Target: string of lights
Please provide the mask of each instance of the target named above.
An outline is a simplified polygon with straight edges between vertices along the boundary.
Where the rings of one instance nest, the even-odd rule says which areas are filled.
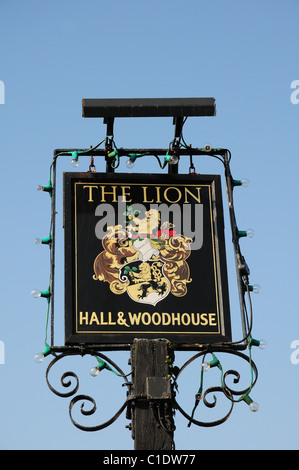
[[[256,293],[260,291],[260,285],[248,283],[250,271],[241,250],[240,239],[246,237],[251,238],[255,235],[252,229],[239,230],[237,225],[234,208],[233,192],[236,187],[248,187],[249,183],[247,179],[233,179],[230,168],[231,154],[230,150],[206,146],[199,149],[186,144],[182,134],[171,142],[167,149],[150,149],[140,152],[117,147],[113,137],[108,142],[107,137],[94,146],[87,149],[74,149],[59,151],[55,153],[50,167],[48,183],[44,186],[37,186],[37,190],[49,193],[52,213],[49,233],[48,237],[34,240],[37,244],[46,245],[50,250],[51,268],[53,264],[55,239],[55,183],[53,174],[58,156],[70,156],[72,168],[78,168],[80,157],[85,156],[97,157],[104,156],[114,171],[119,167],[121,158],[127,158],[126,165],[130,170],[142,158],[154,157],[161,171],[168,166],[177,166],[181,156],[190,156],[190,173],[195,172],[192,156],[205,156],[218,159],[224,165],[227,194],[232,234],[232,240],[234,247],[243,332],[241,340],[215,345],[199,345],[200,352],[189,360],[180,369],[172,367],[172,371],[176,370],[172,377],[173,381],[173,387],[176,387],[181,372],[192,362],[201,356],[202,360],[200,371],[200,385],[195,397],[195,403],[190,417],[176,401],[176,406],[189,421],[188,427],[192,423],[202,426],[210,426],[222,423],[230,416],[231,410],[223,419],[207,424],[194,419],[194,414],[201,399],[206,404],[205,396],[212,391],[221,391],[229,399],[232,404],[243,401],[248,405],[251,411],[257,411],[259,407],[257,403],[253,401],[249,394],[257,381],[257,370],[252,358],[252,347],[266,348],[266,341],[252,338],[253,318],[251,292]],[[61,349],[53,344],[53,334],[50,346],[48,342],[48,334],[50,310],[51,305],[53,311],[54,281],[54,271],[50,268],[50,279],[48,289],[44,291],[34,290],[30,293],[36,298],[45,298],[47,303],[44,349],[33,358],[37,362],[42,362],[46,356],[53,354],[55,362],[69,351],[94,355],[98,361],[97,365],[90,370],[90,374],[95,377],[105,369],[121,377],[128,377],[121,371],[117,371],[93,351],[65,347]],[[233,371],[225,372],[216,352],[234,354],[247,361],[250,367],[250,385],[244,390],[240,392],[233,391],[226,383],[226,377],[231,374],[237,374]],[[220,385],[204,392],[204,374],[216,367],[220,370]],[[71,401],[70,410],[79,399],[78,397]],[[212,354],[212,360],[206,361],[206,354]],[[248,356],[239,351],[248,349]],[[98,148],[105,143],[105,147],[102,150]],[[95,430],[100,429],[104,426],[96,426]],[[158,157],[164,156],[163,163]],[[51,322],[54,323],[54,314]],[[62,356],[58,355],[62,350]]]

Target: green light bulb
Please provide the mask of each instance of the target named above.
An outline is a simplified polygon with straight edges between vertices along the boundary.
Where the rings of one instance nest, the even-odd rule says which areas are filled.
[[[41,291],[37,289],[35,289],[31,291],[31,295],[35,298],[43,297],[48,298],[50,297],[50,293],[47,289],[47,291]]]
[[[253,238],[255,236],[255,232],[251,229],[248,229],[244,231],[238,231],[238,235],[241,239],[241,237],[246,237]]]
[[[50,237],[46,237],[48,238],[35,238],[35,244],[50,244],[52,241]]]
[[[245,187],[247,188],[250,184],[249,180],[245,178],[241,180],[233,180],[233,185],[236,186],[240,186]]]

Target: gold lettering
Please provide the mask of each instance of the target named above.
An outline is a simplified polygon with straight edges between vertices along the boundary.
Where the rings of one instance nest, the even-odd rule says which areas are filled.
[[[141,312],[137,313],[139,314],[128,312],[128,314],[131,325],[135,325],[133,324],[139,325],[141,316]]]
[[[185,313],[174,312],[170,313],[164,312],[156,312],[152,313],[146,312],[141,312],[135,313],[129,312],[125,313],[121,311],[117,313],[117,318],[115,322],[113,319],[113,315],[111,311],[105,312],[102,311],[97,313],[96,312],[88,313],[90,312],[79,311],[79,324],[85,326],[94,324],[99,325],[120,325],[125,326],[128,328],[133,325],[138,325],[142,324],[146,326],[153,325],[157,326],[161,325],[165,326],[169,325],[186,326],[192,325],[196,326],[200,325],[213,327],[217,326],[217,317],[216,313]],[[126,316],[127,315],[128,322],[127,323]]]
[[[129,328],[129,324],[128,326],[126,319],[124,317],[124,312],[118,312],[118,315],[117,324],[122,325],[123,325]]]
[[[190,324],[190,315],[187,313],[183,313],[181,316],[181,320],[182,324],[186,326]]]
[[[86,311],[84,315],[82,311],[80,311],[80,316],[79,321],[80,325],[82,325],[84,321],[87,326],[88,323],[88,311],[87,313]]]
[[[116,325],[116,322],[113,322],[112,319],[112,313],[110,312],[108,312],[108,324],[111,325]]]
[[[127,195],[128,196],[130,197],[130,193],[128,194],[126,193],[126,189],[130,189],[130,186],[121,186],[122,192],[122,202],[132,202],[132,199],[127,199]]]
[[[154,201],[153,199],[149,201],[147,198],[147,191],[148,187],[146,186],[142,186],[143,192],[143,202],[146,203],[153,203]]]
[[[209,318],[209,325],[213,326],[217,326],[216,315],[215,313],[210,313],[208,314]]]
[[[161,203],[160,195],[160,191],[161,187],[156,187],[156,194],[157,198],[156,203]]]
[[[117,186],[111,186],[112,190],[113,191],[105,191],[105,186],[101,186],[102,196],[101,202],[106,202],[105,196],[109,194],[114,196],[112,202],[117,202],[116,194],[116,190]]]
[[[200,187],[196,187],[197,191],[197,198],[186,186],[185,188],[185,199],[184,203],[189,203],[188,199],[187,194],[190,194],[199,204],[200,202],[200,189],[201,189]]]
[[[100,315],[100,321],[101,319],[100,324],[102,325],[106,325],[109,323],[106,321],[104,321],[104,314],[101,310]]]
[[[83,186],[83,189],[88,188],[89,190],[89,197],[88,202],[94,202],[93,198],[92,189],[94,188],[98,188],[98,186],[92,185],[87,185]]]
[[[194,325],[199,325],[200,323],[200,316],[198,312],[196,315],[196,321],[195,318],[195,314],[193,313],[191,313],[191,323]]]
[[[89,326],[90,325],[95,322],[98,325],[100,325],[100,323],[97,316],[96,312],[92,312],[91,317],[89,322]]]
[[[172,324],[175,325],[176,321],[179,326],[180,324],[180,314],[178,313],[174,314],[176,313],[172,313]]]
[[[142,315],[142,323],[145,325],[149,325],[151,321],[151,317],[149,313],[148,312],[144,312]],[[147,316],[147,320],[146,318]]]
[[[180,188],[173,186],[162,187],[160,186],[155,187],[153,186],[142,186],[143,203],[162,203],[161,198],[162,199],[171,204],[179,203],[183,198],[184,204],[188,204],[194,200],[198,203],[201,203],[201,198],[200,193],[201,187],[197,187],[191,188],[185,187],[181,190]],[[117,203],[117,193],[121,193],[122,198],[122,202],[132,202],[131,193],[131,186],[123,185],[117,186],[111,185],[98,185],[88,184],[83,186],[83,189],[88,189],[88,202],[94,202],[94,189],[101,189],[101,198],[100,202],[104,203],[107,202]],[[111,201],[109,201],[108,195],[112,196]]]
[[[152,323],[155,325],[159,325],[161,322],[161,315],[157,312],[156,312],[152,314]]]
[[[169,313],[163,312],[162,313],[162,324],[165,325],[169,325],[171,322],[171,317]]]

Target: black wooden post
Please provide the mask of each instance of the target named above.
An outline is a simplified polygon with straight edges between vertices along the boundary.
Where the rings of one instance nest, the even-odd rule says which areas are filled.
[[[173,449],[173,437],[174,429],[172,399],[172,394],[169,371],[169,359],[168,342],[165,340],[158,340],[136,339],[131,347],[132,381],[132,386],[131,393],[133,397],[131,412],[132,414],[132,431],[134,442],[134,450],[169,450]]]

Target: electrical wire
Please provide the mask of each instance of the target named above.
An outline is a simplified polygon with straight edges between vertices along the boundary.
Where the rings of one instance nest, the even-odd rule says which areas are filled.
[[[252,306],[247,279],[241,281],[244,283],[247,292],[249,304],[249,312],[248,312],[244,296],[243,297],[242,313],[246,326],[246,333],[242,339],[238,341],[227,343],[224,344],[236,345],[248,340],[252,330],[252,318],[253,320]],[[230,169],[231,153],[227,148],[225,157],[215,154],[217,153],[207,153],[200,156],[209,156],[217,159],[225,166],[226,177],[232,181],[232,177]],[[192,147],[186,143],[183,134],[182,130],[178,140],[178,144],[179,148],[184,148],[190,150],[190,159],[192,156]],[[228,193],[231,217],[233,223],[235,224],[235,218],[233,198],[233,193],[231,189]],[[119,165],[120,161],[117,147],[113,138],[112,138],[111,142],[114,146],[115,155],[116,157],[111,166],[116,169]],[[66,152],[61,152],[54,157],[50,166],[49,177],[49,182],[48,186],[52,188],[52,175],[53,165],[58,157]],[[103,143],[104,143],[106,139],[102,139],[99,143],[89,149],[78,151],[78,155],[94,151]],[[233,242],[237,253],[241,256],[241,252],[238,239],[235,234],[235,230],[233,230]],[[157,154],[153,154],[159,164],[160,168],[162,169],[167,165],[167,160],[162,164]],[[135,159],[150,155],[150,153],[146,152],[139,154],[134,154]],[[51,218],[51,222],[49,236],[51,239],[53,223]],[[46,324],[48,328],[48,318],[50,299],[48,303],[47,320]],[[170,151],[175,140],[172,140],[169,145]],[[52,191],[49,191],[50,196],[52,201]],[[187,117],[184,119],[183,126],[188,118]],[[75,152],[68,152],[70,155]],[[132,154],[128,154],[127,156],[132,156]]]

